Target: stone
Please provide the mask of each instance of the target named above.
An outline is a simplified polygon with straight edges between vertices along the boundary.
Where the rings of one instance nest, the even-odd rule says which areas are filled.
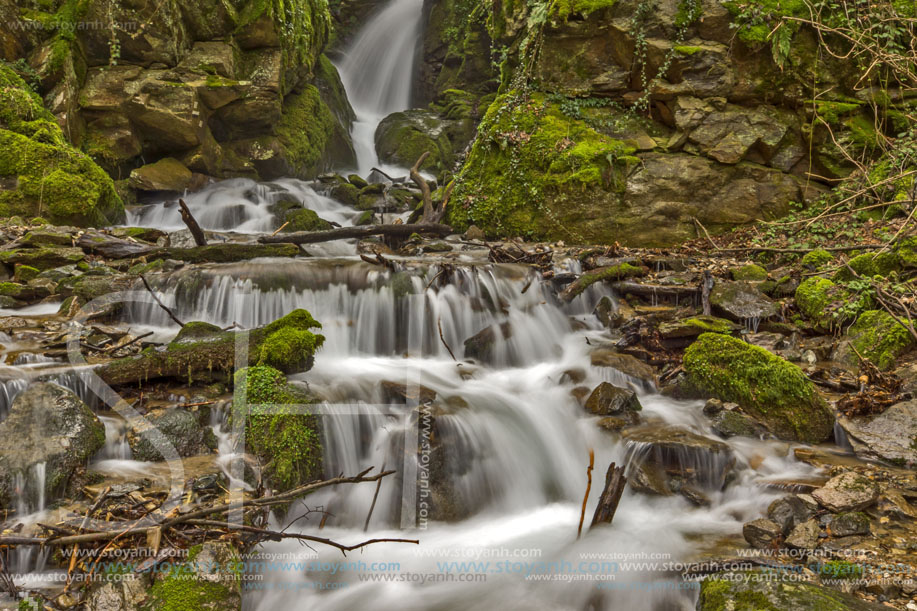
[[[146,144],[144,152],[173,154],[178,151],[190,149],[202,143],[204,132],[207,128],[202,119],[202,110],[200,101],[194,88],[187,84],[166,79],[167,74],[150,71],[134,95],[124,104],[124,112],[136,129],[142,141]]]
[[[601,348],[593,351],[590,355],[590,361],[593,367],[606,367],[614,369],[619,372],[636,379],[650,386],[655,386],[655,372],[652,367],[632,356],[620,353],[609,349]]]
[[[767,435],[767,429],[753,418],[743,413],[737,409],[721,410],[711,420],[711,427],[716,433],[722,437],[727,438],[738,436],[757,438]]]
[[[174,457],[187,457],[209,452],[213,445],[212,432],[203,428],[195,415],[181,407],[153,411],[128,432],[128,439],[134,460],[155,461],[170,460]]]
[[[470,241],[482,241],[486,240],[486,236],[483,230],[475,225],[471,225],[466,231],[463,235],[463,239]]]
[[[728,319],[742,322],[753,319],[762,320],[776,315],[779,310],[777,304],[761,292],[750,283],[718,280],[710,294],[710,301],[712,308]]]
[[[166,191],[182,193],[190,186],[192,178],[192,172],[179,161],[169,156],[154,163],[143,166],[134,170],[130,174],[129,183],[132,188],[141,191]]]
[[[493,363],[497,356],[495,349],[498,343],[497,332],[493,325],[484,329],[473,336],[465,340],[464,345],[464,355],[466,359],[475,359],[485,363]],[[512,336],[512,326],[508,323],[502,323],[497,326],[502,340],[509,340]]]
[[[744,524],[742,530],[744,539],[754,548],[759,549],[767,549],[774,548],[779,541],[782,535],[782,528],[775,522],[765,518],[760,518]]]
[[[772,502],[767,511],[768,518],[780,525],[783,535],[787,535],[795,528],[799,525],[811,519],[815,515],[815,510],[799,495],[789,495],[780,498]]]
[[[608,416],[618,414],[625,411],[635,412],[640,411],[642,407],[634,391],[617,387],[607,382],[602,382],[592,392],[586,402],[585,406],[588,411],[595,415]]]
[[[819,524],[815,519],[810,519],[796,526],[789,534],[786,538],[785,543],[787,547],[799,549],[813,549],[817,546],[820,532]]]
[[[741,326],[727,319],[711,316],[699,315],[674,321],[661,323],[658,328],[660,336],[666,339],[672,339],[696,337],[705,332],[714,332],[728,334],[734,334],[741,330]]]
[[[85,464],[93,454],[103,446],[105,441],[104,426],[88,407],[71,391],[52,383],[34,383],[15,397],[7,417],[0,425],[0,503],[8,508],[17,496],[24,496],[23,492],[15,492],[17,475],[25,480],[30,497],[21,499],[33,510],[40,491],[35,490],[40,475],[44,475],[42,498],[51,499],[64,488],[74,471]]]
[[[11,266],[20,265],[26,265],[41,270],[46,270],[84,261],[85,255],[81,248],[47,247],[40,248],[32,248],[14,249],[0,252],[0,262]]]
[[[874,504],[878,497],[878,492],[874,483],[865,477],[852,472],[845,472],[830,479],[824,486],[813,491],[812,495],[822,506],[835,513],[863,510]]]
[[[913,466],[917,463],[917,399],[894,404],[879,415],[850,418],[840,416],[837,422],[844,430],[856,454],[865,458],[885,460],[901,466]]]
[[[687,485],[699,490],[721,490],[736,460],[730,448],[723,442],[698,435],[690,431],[674,426],[642,426],[624,432],[627,454],[627,463],[632,465],[632,473],[628,476],[632,487],[637,491],[662,495],[671,495],[679,492],[682,487]]]
[[[407,385],[403,383],[388,381],[382,381],[380,385],[383,401],[395,403],[404,403],[425,404],[430,403],[435,400],[437,395],[436,391],[422,385]]]
[[[833,537],[845,537],[853,535],[866,535],[870,533],[870,521],[868,516],[861,512],[845,512],[832,516],[827,525],[827,531]]]

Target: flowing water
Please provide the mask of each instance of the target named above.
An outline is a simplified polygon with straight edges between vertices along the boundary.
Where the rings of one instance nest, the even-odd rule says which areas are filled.
[[[375,134],[378,124],[389,114],[409,108],[415,54],[421,31],[420,25],[423,0],[393,0],[374,17],[360,33],[338,67],[347,94],[356,115],[352,135],[359,173],[365,177],[374,166],[392,174],[398,173],[398,169],[380,165],[375,147]]]

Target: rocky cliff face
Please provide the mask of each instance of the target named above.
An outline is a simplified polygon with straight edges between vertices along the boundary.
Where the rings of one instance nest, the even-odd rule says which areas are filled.
[[[814,198],[854,168],[835,144],[855,143],[866,148],[884,132],[894,132],[893,112],[880,112],[873,103],[877,92],[860,83],[858,67],[817,53],[816,33],[792,27],[772,41],[766,20],[748,20],[740,3],[705,0],[621,0],[533,2],[499,1],[473,6],[462,25],[456,19],[464,0],[430,0],[423,84],[433,98],[452,86],[485,93],[491,85],[492,71],[468,67],[485,55],[468,51],[489,38],[489,56],[500,63],[500,97],[491,105],[451,196],[449,220],[459,228],[477,223],[490,234],[643,245],[666,245],[697,236],[698,223],[713,232],[758,219],[771,219],[787,214],[792,203]],[[902,99],[900,92],[888,91],[890,98]]]
[[[178,160],[187,170],[167,183],[191,185],[192,173],[214,177],[245,176],[267,179],[283,176],[311,177],[333,165],[350,163],[354,156],[349,139],[350,110],[333,66],[320,55],[330,34],[331,22],[326,0],[208,0],[193,2],[140,0],[129,5],[105,0],[69,0],[26,4],[15,9],[20,33],[12,43],[1,41],[6,60],[15,61],[28,48],[27,60],[45,102],[73,144],[89,154],[116,179],[127,179],[133,170],[167,156]],[[132,186],[143,189],[144,181],[136,179]]]

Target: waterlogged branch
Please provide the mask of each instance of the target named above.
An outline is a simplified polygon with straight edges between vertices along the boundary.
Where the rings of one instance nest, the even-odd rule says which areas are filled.
[[[390,237],[409,237],[412,233],[433,235],[443,237],[452,233],[453,229],[447,225],[432,223],[430,224],[392,224],[349,227],[320,231],[308,232],[297,232],[273,236],[262,236],[258,241],[263,244],[277,244],[281,243],[298,244],[312,244],[344,239],[359,239],[379,235]]]

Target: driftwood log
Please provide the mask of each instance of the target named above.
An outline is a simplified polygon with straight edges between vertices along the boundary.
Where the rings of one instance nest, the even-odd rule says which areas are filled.
[[[627,482],[624,472],[624,467],[617,467],[613,461],[609,466],[606,476],[605,486],[599,500],[590,528],[593,528],[600,524],[609,524],[612,522],[625,486]]]
[[[273,236],[264,236],[258,239],[263,244],[279,244],[283,243],[296,244],[310,244],[345,239],[362,238],[379,235],[390,237],[408,237],[413,233],[433,235],[443,237],[453,233],[452,227],[440,224],[384,224],[341,228],[322,231],[306,232],[297,232]]]
[[[207,246],[207,241],[204,232],[194,217],[183,199],[179,199],[180,212],[182,220],[190,231],[197,246]]]

